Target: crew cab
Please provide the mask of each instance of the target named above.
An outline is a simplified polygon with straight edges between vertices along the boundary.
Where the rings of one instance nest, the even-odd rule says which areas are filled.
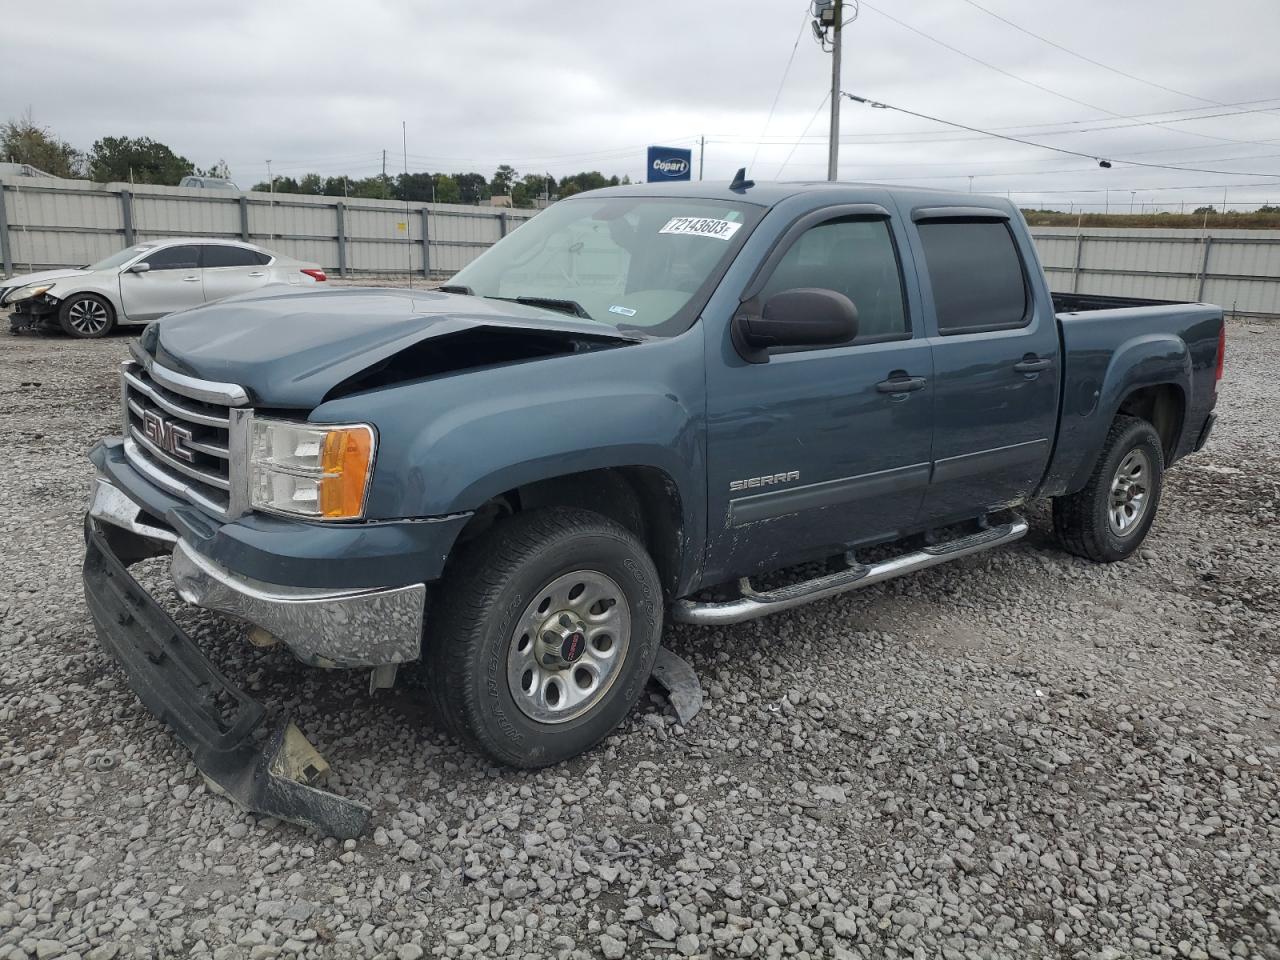
[[[1028,530],[1020,509],[1035,498],[1051,498],[1054,527],[1064,550],[1100,563],[1126,559],[1148,536],[1169,467],[1207,442],[1223,366],[1224,316],[1217,306],[1072,297],[1054,302],[1019,210],[1002,198],[857,184],[755,184],[740,175],[732,182],[627,186],[586,193],[550,206],[435,290],[345,289],[244,298],[179,314],[148,327],[121,370],[123,434],[92,450],[97,480],[86,523],[85,591],[102,641],[122,663],[136,692],[194,751],[201,770],[246,806],[348,835],[363,827],[362,807],[313,788],[323,762],[294,727],[281,723],[265,746],[254,741],[265,709],[228,683],[125,569],[145,556],[170,555],[173,582],[184,600],[246,622],[256,643],[282,643],[307,664],[370,670],[371,689],[393,684],[398,668],[414,665],[424,696],[445,728],[499,762],[523,768],[555,763],[592,748],[625,717],[648,681],[667,621],[723,627],[1007,544]]]

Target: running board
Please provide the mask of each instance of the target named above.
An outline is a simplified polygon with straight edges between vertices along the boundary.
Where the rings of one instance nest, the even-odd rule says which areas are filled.
[[[672,618],[680,622],[702,625],[719,625],[739,623],[898,577],[1018,540],[1028,532],[1028,523],[1019,518],[1009,523],[991,527],[953,541],[928,546],[904,555],[869,565],[856,565],[835,573],[769,591],[755,591],[747,577],[739,580],[740,598],[723,602],[677,601],[672,610]]]

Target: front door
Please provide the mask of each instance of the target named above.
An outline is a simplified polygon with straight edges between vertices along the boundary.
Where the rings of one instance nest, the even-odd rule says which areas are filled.
[[[773,294],[796,288],[826,288],[848,295],[859,311],[859,333],[853,342],[837,347],[774,352],[764,364],[743,363],[728,341],[708,348],[708,554],[704,582],[713,582],[844,551],[852,545],[894,538],[914,523],[928,479],[933,425],[932,356],[926,336],[913,322],[897,251],[903,239],[887,215],[845,215],[797,226],[781,241],[785,248],[755,301],[762,305]]]
[[[120,275],[121,298],[127,318],[131,321],[150,321],[176,311],[201,305],[204,301],[198,245],[181,244],[161,248],[143,259],[151,269],[141,273],[126,271]]]
[[[1031,281],[1031,267],[1038,270],[1032,249],[1022,250],[1009,222],[993,210],[989,218],[980,219],[968,208],[963,216],[946,216],[948,208],[931,208],[923,218],[917,212],[916,235],[920,245],[932,333],[936,411],[933,474],[920,519],[926,524],[941,525],[1021,502],[1035,490],[1048,464],[1057,423],[1061,370],[1057,322],[1047,294]]]

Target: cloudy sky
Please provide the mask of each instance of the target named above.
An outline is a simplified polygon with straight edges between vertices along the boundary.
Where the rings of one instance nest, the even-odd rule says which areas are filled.
[[[704,0],[507,2],[222,0],[199,8],[166,0],[44,0],[6,17],[0,113],[15,116],[30,108],[37,121],[83,149],[103,135],[152,136],[203,167],[225,158],[241,187],[265,179],[267,158],[276,172],[369,175],[378,171],[386,148],[392,173],[401,170],[401,121],[407,121],[410,169],[491,172],[498,163],[559,176],[589,168],[642,180],[646,143],[694,146],[705,135],[705,176],[722,179],[744,164],[757,179],[825,178],[829,61],[808,31],[806,0]],[[1055,4],[989,0],[876,0],[863,3],[845,32],[843,89],[893,106],[1086,154],[1085,159],[986,137],[907,115],[845,102],[842,108],[840,178],[908,181],[988,192],[1010,192],[1026,206],[1222,203],[1280,202],[1280,4],[1273,0],[1081,0]],[[1128,165],[1121,160],[1201,170],[1197,172]],[[1086,157],[1109,157],[1110,171]]]

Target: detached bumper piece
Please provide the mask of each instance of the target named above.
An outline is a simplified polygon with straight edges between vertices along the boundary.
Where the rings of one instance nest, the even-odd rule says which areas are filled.
[[[101,643],[120,663],[134,692],[150,711],[173,729],[179,740],[192,751],[196,765],[215,788],[247,810],[307,826],[341,839],[356,837],[367,827],[371,811],[366,806],[317,788],[329,767],[288,718],[269,728],[265,708],[227,680],[192,641],[129,573],[91,519],[86,525],[87,546],[83,574],[86,598]]]

